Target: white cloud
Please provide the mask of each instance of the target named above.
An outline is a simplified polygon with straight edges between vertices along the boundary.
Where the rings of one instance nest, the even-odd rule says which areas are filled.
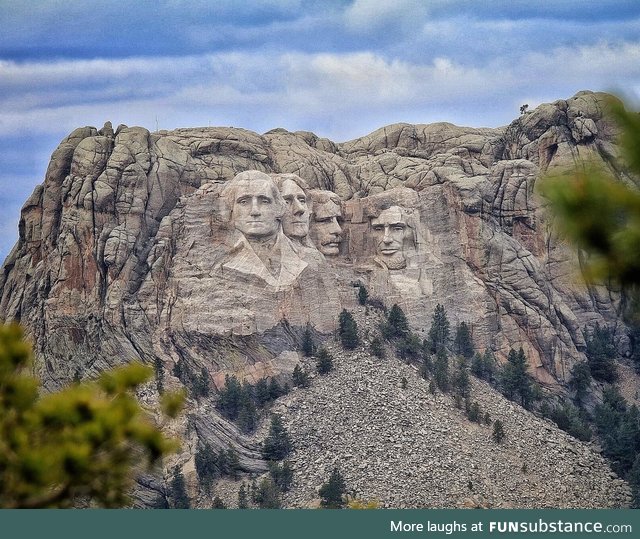
[[[156,115],[162,128],[207,124],[218,119],[254,130],[266,130],[276,126],[266,124],[271,121],[301,129],[316,130],[318,125],[332,125],[331,132],[318,133],[339,140],[364,134],[376,117],[418,122],[445,120],[468,124],[495,124],[482,109],[503,106],[505,110],[497,121],[502,122],[516,115],[513,105],[526,97],[530,100],[568,97],[579,89],[635,91],[640,83],[640,43],[611,44],[605,42],[588,46],[556,48],[546,53],[528,52],[514,58],[497,58],[480,65],[466,65],[443,55],[424,63],[390,60],[372,52],[307,54],[288,54],[241,52],[192,56],[21,63],[0,62],[0,104],[6,112],[0,118],[0,135],[24,132],[56,132],[89,123],[101,124],[105,119],[154,128]],[[437,115],[438,111],[453,112],[454,117],[448,118]]]

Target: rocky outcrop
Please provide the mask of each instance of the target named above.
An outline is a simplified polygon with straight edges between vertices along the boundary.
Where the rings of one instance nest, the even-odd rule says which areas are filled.
[[[519,117],[506,128],[474,129],[443,123],[427,125],[394,124],[352,141],[338,144],[310,133],[276,129],[262,135],[236,128],[179,129],[152,133],[142,127],[86,127],[75,130],[54,152],[44,180],[22,208],[19,240],[4,264],[0,278],[0,319],[22,321],[34,342],[44,386],[52,389],[78,377],[90,377],[113,365],[135,359],[162,362],[168,374],[179,360],[197,373],[205,369],[218,388],[230,372],[252,382],[264,376],[288,376],[299,361],[297,350],[302,329],[309,324],[319,336],[333,333],[340,310],[356,308],[353,284],[365,283],[371,295],[402,306],[416,332],[425,336],[436,304],[444,305],[453,323],[468,322],[478,349],[490,348],[503,360],[511,347],[523,346],[539,381],[554,386],[566,380],[571,367],[584,356],[583,327],[597,322],[609,325],[617,319],[617,297],[607,289],[584,286],[576,276],[577,256],[556,238],[534,187],[542,173],[590,158],[614,169],[615,129],[603,114],[606,95],[583,91],[572,98],[544,105]],[[250,170],[273,175],[294,173],[315,205],[310,241],[274,230],[271,253],[261,253],[231,216],[235,207],[226,188],[237,174]],[[249,469],[261,469],[252,444],[211,419],[198,429],[210,441],[234,439]]]

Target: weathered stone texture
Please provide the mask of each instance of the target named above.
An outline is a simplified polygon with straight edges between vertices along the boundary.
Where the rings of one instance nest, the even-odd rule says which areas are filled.
[[[542,173],[590,158],[614,169],[615,127],[602,115],[606,95],[583,91],[572,98],[542,105],[500,129],[474,129],[443,123],[427,125],[394,124],[352,141],[338,144],[310,133],[276,129],[263,135],[236,128],[196,128],[152,133],[140,127],[77,128],[53,153],[43,184],[37,187],[22,209],[19,240],[4,264],[0,278],[0,320],[20,320],[33,338],[45,387],[55,388],[75,377],[89,377],[113,365],[137,358],[150,362],[160,357],[168,373],[179,359],[198,372],[205,367],[218,387],[229,372],[253,382],[263,376],[288,376],[297,362],[296,350],[302,328],[309,324],[324,335],[334,332],[340,310],[356,306],[353,284],[364,283],[372,296],[401,305],[416,332],[425,336],[436,304],[445,306],[452,323],[467,321],[478,349],[489,347],[503,360],[511,347],[524,347],[538,380],[552,385],[566,380],[572,366],[584,357],[583,326],[597,322],[608,324],[616,320],[617,295],[597,287],[588,288],[576,277],[576,256],[555,235],[534,188]],[[279,234],[280,270],[293,272],[289,281],[244,271],[250,251],[229,222],[229,211],[220,195],[224,185],[240,172],[297,173],[312,189],[336,192],[342,200],[342,238],[322,256],[312,245],[297,244]],[[401,208],[409,233],[401,254],[386,251],[373,233],[371,221],[387,207]],[[216,440],[214,421],[200,429]],[[253,449],[244,449],[250,461]]]

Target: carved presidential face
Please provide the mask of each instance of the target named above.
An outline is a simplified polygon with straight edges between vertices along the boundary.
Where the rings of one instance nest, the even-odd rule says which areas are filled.
[[[381,261],[390,269],[403,269],[406,265],[406,251],[410,246],[413,236],[412,230],[408,225],[406,220],[400,207],[396,206],[392,207],[382,211],[379,216],[371,220],[371,225],[376,245],[377,253]]]
[[[235,228],[239,230],[247,237],[251,239],[259,239],[268,238],[276,235],[280,225],[280,212],[273,195],[274,183],[267,177],[263,179],[243,179],[238,182],[235,192],[235,197],[233,202],[232,217]]]
[[[310,214],[305,193],[301,187],[294,180],[286,179],[282,184],[280,191],[286,203],[286,211],[282,219],[283,230],[286,235],[292,238],[302,239],[308,235],[309,231],[309,222]]]
[[[314,210],[313,225],[311,231],[313,241],[320,252],[327,256],[335,256],[339,254],[340,243],[342,242],[342,229],[341,225],[342,219],[342,212],[340,206],[330,199],[322,203],[318,203],[314,202]]]

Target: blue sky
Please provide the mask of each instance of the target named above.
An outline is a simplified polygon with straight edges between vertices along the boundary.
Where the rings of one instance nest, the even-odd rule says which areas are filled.
[[[336,141],[349,140],[393,122],[428,123],[442,120],[469,126],[499,126],[511,122],[524,102],[531,106],[567,97],[582,89],[612,91],[624,96],[635,106],[640,99],[640,1],[576,0],[535,2],[516,0],[389,0],[312,1],[286,0],[235,1],[173,0],[158,1],[0,0],[0,235],[0,259],[4,259],[15,242],[20,207],[43,176],[51,153],[59,141],[77,126],[102,126],[105,120],[155,129],[211,125],[244,127],[260,133],[277,127],[311,131]]]

